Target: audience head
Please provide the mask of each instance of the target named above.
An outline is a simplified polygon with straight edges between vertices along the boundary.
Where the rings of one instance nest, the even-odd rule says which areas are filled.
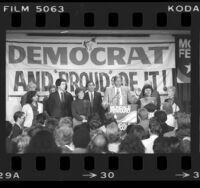
[[[56,130],[55,128],[55,132],[54,132],[56,144],[61,147],[65,145],[70,145],[72,142],[73,131],[72,127],[64,126],[60,127],[59,126]]]
[[[41,113],[37,115],[36,118],[36,124],[39,125],[37,124],[41,125],[44,125],[46,120],[47,120],[47,114],[43,113]]]
[[[70,117],[64,117],[60,119],[59,124],[58,126],[61,127],[73,127],[72,118]]]
[[[157,119],[161,124],[166,122],[167,120],[167,115],[165,111],[159,110],[154,113],[154,117],[158,118]]]
[[[75,94],[77,99],[84,99],[84,96],[85,92],[83,88],[79,87],[77,89],[76,87]]]
[[[45,126],[49,131],[54,132],[54,131],[56,128],[57,126],[58,128],[58,120],[54,118],[50,118],[46,120],[45,125]]]
[[[66,80],[65,80],[61,78],[60,78],[58,79],[57,79],[55,84],[58,89],[59,90],[63,92],[65,91],[66,87]]]
[[[106,153],[108,150],[108,142],[106,137],[105,134],[101,133],[100,133],[96,135],[95,135],[93,139],[92,139],[90,144],[89,147],[89,152],[96,153]]]
[[[162,108],[162,110],[166,112],[167,115],[172,114],[173,114],[173,110],[172,105],[168,102],[164,102]]]
[[[136,126],[132,126],[129,132],[129,135],[133,135],[137,137],[141,140],[145,138],[146,136],[146,135],[145,131],[143,127],[139,125],[134,125]]]
[[[14,121],[20,125],[20,126],[24,123],[25,117],[25,113],[21,111],[17,111],[17,113],[16,111],[13,117]]]
[[[117,123],[116,119],[115,118],[113,113],[107,112],[105,114],[105,120],[104,124],[107,126],[109,124],[113,122]]]
[[[157,137],[159,138],[155,139],[153,147],[154,153],[177,153],[179,150],[179,140],[175,137]]]
[[[170,98],[174,98],[174,97],[176,93],[176,88],[173,86],[171,86],[167,88],[168,97]]]
[[[106,128],[106,135],[109,143],[111,143],[118,142],[120,138],[120,134],[119,129],[117,123],[113,122],[109,124],[108,124]]]
[[[91,80],[89,80],[86,84],[86,88],[87,88],[89,92],[93,92],[95,88],[95,85],[93,81]]]
[[[154,134],[159,136],[160,135],[162,131],[160,123],[157,119],[158,118],[153,117],[151,118],[150,119],[149,124],[150,134]]]
[[[42,126],[44,125],[38,124],[36,126],[32,126],[29,130],[28,133],[30,137],[32,137],[38,133],[40,131],[46,129]]]
[[[85,149],[87,148],[90,141],[90,134],[88,128],[84,125],[86,124],[80,124],[82,125],[77,125],[74,129],[73,139],[73,143],[76,149],[77,148],[81,148]]]
[[[36,91],[28,91],[26,101],[27,104],[32,104],[34,102],[38,102],[38,98],[39,98],[38,96],[38,92]]]
[[[186,137],[190,137],[190,128],[178,128],[176,131],[176,137],[180,139],[181,140],[185,138]]]
[[[37,133],[37,134],[33,136],[28,146],[25,151],[25,153],[61,153],[61,151],[57,146],[55,142],[54,136],[53,135],[50,131],[46,130],[42,130]]]
[[[30,142],[31,138],[25,133],[23,133],[23,134],[17,137],[16,137],[15,141],[17,144],[18,152],[20,153],[24,153],[25,150],[28,146]]]
[[[147,120],[149,115],[149,113],[147,109],[145,108],[140,108],[138,111],[138,116],[140,120],[140,121],[145,120]]]
[[[185,138],[181,140],[180,143],[180,152],[183,153],[190,153],[191,151],[191,143],[189,138]]]
[[[145,151],[145,150],[144,146],[139,138],[133,135],[127,135],[124,140],[123,139],[119,147],[119,152],[122,153],[144,153]]]
[[[177,119],[178,128],[190,128],[191,126],[191,116],[190,115],[185,113],[181,113]]]

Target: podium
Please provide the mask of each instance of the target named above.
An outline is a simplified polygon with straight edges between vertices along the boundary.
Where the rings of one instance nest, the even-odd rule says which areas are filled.
[[[128,124],[133,123],[137,123],[137,107],[139,107],[135,104],[131,104],[133,105],[119,105],[121,106],[112,105],[110,106],[109,111],[110,112],[114,114],[114,116],[118,123],[124,123]]]

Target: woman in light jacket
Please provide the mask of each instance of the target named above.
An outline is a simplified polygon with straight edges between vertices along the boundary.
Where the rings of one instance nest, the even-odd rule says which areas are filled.
[[[27,98],[26,103],[23,107],[22,110],[25,114],[24,128],[29,128],[33,125],[35,124],[36,118],[36,117],[38,114],[43,112],[43,104],[38,102],[38,95],[37,91],[29,91],[27,94]]]

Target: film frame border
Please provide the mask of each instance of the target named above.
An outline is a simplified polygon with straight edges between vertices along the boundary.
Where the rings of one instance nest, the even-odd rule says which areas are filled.
[[[38,173],[35,180],[88,180],[80,175],[89,172],[98,172],[94,169],[101,169],[98,173],[103,171],[108,172],[115,172],[116,176],[112,179],[104,179],[96,178],[96,180],[154,180],[158,179],[169,180],[180,180],[182,179],[172,176],[177,172],[185,171],[192,172],[199,170],[199,147],[196,146],[195,142],[199,143],[199,132],[195,131],[194,127],[199,129],[199,117],[197,113],[199,113],[198,104],[195,100],[196,97],[199,101],[199,94],[194,85],[196,79],[198,79],[199,69],[199,39],[199,30],[198,23],[199,15],[190,13],[175,13],[171,14],[166,12],[166,8],[169,3],[165,3],[161,4],[153,3],[142,4],[144,10],[140,11],[141,3],[117,3],[114,8],[112,3],[108,3],[103,7],[104,3],[99,3],[99,7],[94,3],[62,3],[62,5],[67,6],[69,10],[64,18],[68,17],[68,24],[62,25],[63,15],[49,14],[45,16],[41,13],[38,17],[43,22],[45,19],[40,17],[46,17],[46,24],[37,23],[35,12],[30,12],[28,15],[15,13],[13,15],[0,13],[0,15],[3,19],[2,24],[0,40],[5,42],[6,30],[23,30],[25,26],[27,30],[34,29],[73,29],[79,30],[83,29],[114,30],[129,30],[133,29],[140,30],[187,30],[191,31],[192,49],[192,63],[197,62],[192,67],[192,82],[191,91],[193,96],[191,100],[192,108],[192,130],[191,135],[192,139],[191,150],[191,155],[176,154],[152,155],[117,155],[113,154],[99,155],[90,154],[82,155],[38,155],[11,155],[5,153],[4,136],[4,129],[0,126],[0,140],[2,140],[0,150],[0,169],[5,171],[17,171],[21,173],[22,179],[26,180],[33,177]],[[30,161],[36,161],[41,169],[36,169],[26,177],[24,173],[28,173]],[[1,85],[5,83],[5,62],[1,67]],[[0,54],[1,58],[5,60],[5,45],[1,42],[0,48],[3,53]],[[60,160],[67,164],[63,170],[59,169]],[[1,104],[5,107],[5,95],[1,95]],[[1,125],[4,122],[5,112],[1,112]],[[51,173],[56,169],[59,171],[56,177]],[[140,21],[135,23],[133,18],[135,15]],[[47,179],[40,172],[46,170]],[[35,163],[30,165],[33,169],[37,166]],[[44,160],[46,164],[43,169],[40,164],[44,164]],[[176,168],[174,168],[174,161],[180,161],[176,163]],[[137,163],[141,164],[135,167],[132,165]],[[50,5],[55,5],[55,3],[44,3]],[[35,6],[34,2],[28,5]],[[59,161],[56,164],[50,162]],[[188,178],[188,180],[194,180],[194,178]],[[80,174],[77,174],[77,169],[79,170]],[[150,176],[149,172],[155,175]],[[90,22],[92,17],[94,22]],[[94,164],[90,164],[93,159]],[[193,5],[198,3],[189,3]],[[56,19],[52,20],[54,15]],[[124,19],[129,22],[123,22]],[[4,3],[8,5],[12,3]],[[118,22],[115,21],[118,17]],[[21,21],[18,21],[21,17]],[[164,24],[162,21],[164,18]],[[145,174],[147,178],[144,178]],[[0,5],[2,7],[2,2]]]

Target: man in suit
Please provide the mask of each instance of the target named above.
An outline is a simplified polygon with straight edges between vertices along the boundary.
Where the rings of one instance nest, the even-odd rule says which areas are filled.
[[[103,113],[101,103],[102,105],[102,100],[101,93],[100,93],[96,91],[95,90],[95,85],[93,81],[88,81],[86,85],[87,91],[85,94],[84,99],[90,101],[90,107],[91,117],[98,115],[99,118],[102,118]]]
[[[71,108],[71,103],[73,99],[70,95],[65,92],[66,86],[66,80],[59,78],[58,80],[57,78],[55,85],[56,83],[57,91],[51,94],[48,100],[47,105],[47,112],[49,115],[50,116],[55,118],[59,120],[60,118],[65,117],[72,117]]]
[[[14,118],[13,116],[15,122],[14,124],[10,135],[10,139],[16,138],[16,137],[21,135],[23,130],[23,125],[25,118],[25,113],[21,111],[17,111],[16,113],[15,111]]]
[[[120,75],[118,75],[114,77],[114,85],[115,86],[106,88],[106,89],[103,100],[102,106],[106,109],[111,105],[115,105],[117,106],[122,105],[126,105],[136,103],[137,99],[133,96],[132,96],[129,88],[125,86],[122,86],[122,79]]]

